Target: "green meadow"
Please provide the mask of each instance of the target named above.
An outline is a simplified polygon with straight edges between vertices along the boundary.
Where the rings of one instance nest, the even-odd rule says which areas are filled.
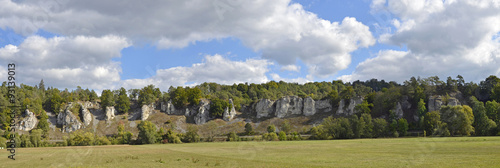
[[[314,141],[233,142],[197,143],[173,144],[133,145],[92,146],[72,147],[20,148],[18,148],[15,162],[7,158],[8,153],[4,148],[1,153],[0,167],[134,167],[468,167],[500,167],[500,137],[447,137],[445,138],[407,138],[373,139],[336,140]]]

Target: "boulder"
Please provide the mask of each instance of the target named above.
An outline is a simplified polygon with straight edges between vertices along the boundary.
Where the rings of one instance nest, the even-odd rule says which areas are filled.
[[[233,119],[236,114],[236,112],[234,104],[232,100],[233,99],[229,99],[229,104],[230,104],[232,108],[230,109],[227,107],[224,112],[223,115],[223,120],[228,121],[232,119]]]
[[[141,120],[144,121],[148,119],[149,115],[153,112],[154,106],[154,104],[149,104],[151,105],[143,105],[141,108]]]
[[[310,116],[315,114],[316,113],[315,102],[311,97],[308,97],[304,99],[303,108],[303,114],[306,116]]]
[[[26,109],[24,114],[26,117],[22,120],[21,120],[19,124],[19,128],[18,129],[25,131],[29,131],[35,128],[35,127],[38,122],[37,118],[36,117],[33,112],[31,112],[27,109]]]
[[[64,111],[59,113],[57,117],[57,124],[62,126],[62,132],[72,132],[77,130],[81,128],[82,126],[82,124],[78,118],[78,117],[73,114],[70,110],[72,106],[72,103],[70,103],[65,109]]]
[[[210,104],[208,100],[204,99],[202,99],[199,104],[198,111],[194,118],[195,124],[199,125],[207,122],[209,118],[209,114]]]
[[[359,97],[355,97],[357,98],[352,98],[349,100],[349,104],[346,108],[345,104],[345,100],[343,98],[339,103],[339,108],[338,108],[336,113],[339,115],[343,115],[348,116],[353,115],[355,111],[354,110],[355,106],[362,103],[363,102],[363,98]]]
[[[254,108],[257,114],[256,117],[259,118],[268,117],[273,114],[273,107],[274,101],[267,99],[261,99],[260,101],[255,104]]]
[[[107,106],[105,112],[106,116],[105,120],[108,121],[112,120],[113,118],[114,120],[116,110],[115,110],[114,106]]]
[[[316,112],[328,112],[332,111],[332,104],[331,106],[330,100],[326,99],[328,100],[319,100],[314,102],[315,104],[315,106]]]

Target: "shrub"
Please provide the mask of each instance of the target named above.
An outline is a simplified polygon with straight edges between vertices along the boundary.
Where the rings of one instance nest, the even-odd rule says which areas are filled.
[[[287,136],[285,132],[284,131],[280,131],[279,134],[278,139],[281,141],[286,141],[287,140]]]
[[[262,136],[262,140],[271,141],[277,141],[279,140],[278,137],[275,132],[270,132],[272,133],[264,133]]]
[[[250,123],[246,123],[245,126],[245,135],[254,135],[255,133],[253,130],[253,128],[251,124]]]
[[[273,125],[269,125],[267,128],[268,133],[272,133],[277,131],[276,130],[275,125],[271,124]]]
[[[188,130],[184,136],[183,135],[182,141],[185,142],[191,143],[192,142],[199,142],[200,140],[200,138],[197,132],[199,131],[194,127],[193,128],[192,126],[188,128]]]
[[[148,121],[141,121],[141,123],[136,127],[139,129],[139,133],[138,138],[139,143],[146,144],[154,144],[156,141],[157,134],[156,129],[156,127],[152,122]]]
[[[230,141],[240,141],[240,137],[234,132],[232,132],[227,135],[227,140]]]

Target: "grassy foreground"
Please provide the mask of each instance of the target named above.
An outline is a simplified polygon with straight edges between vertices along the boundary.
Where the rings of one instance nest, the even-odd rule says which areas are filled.
[[[448,138],[409,138],[387,139],[367,139],[320,141],[257,142],[234,142],[152,145],[144,145],[132,146],[126,145],[83,147],[26,148],[18,149],[15,162],[7,158],[8,153],[5,149],[1,150],[0,167],[133,167],[496,167],[500,166],[500,137],[452,137]]]

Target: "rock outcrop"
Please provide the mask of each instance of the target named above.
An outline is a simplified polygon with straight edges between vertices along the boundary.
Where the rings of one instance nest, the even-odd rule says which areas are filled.
[[[210,103],[208,100],[204,99],[201,99],[199,105],[197,112],[198,111],[194,118],[195,124],[199,124],[198,125],[206,123],[209,119],[209,115]]]
[[[342,99],[339,103],[339,108],[337,110],[336,114],[339,115],[349,116],[354,114],[355,113],[354,109],[356,105],[361,104],[363,102],[363,98],[359,97],[355,97],[357,98],[351,98],[349,101],[349,102],[348,106],[345,106],[346,103],[344,99]]]
[[[148,119],[149,115],[153,112],[154,106],[154,104],[149,104],[151,105],[143,105],[141,108],[141,120],[144,121]]]
[[[70,109],[73,105],[73,103],[70,103],[70,104],[66,106],[65,110],[59,113],[57,117],[57,124],[61,126],[62,128],[62,132],[72,132],[77,130],[81,128],[82,127],[82,123],[79,121],[78,117],[73,114]]]
[[[88,102],[82,102],[84,103],[79,102],[80,106],[81,106],[80,117],[84,125],[85,126],[89,126],[92,121],[93,116],[92,115],[88,108],[92,108],[94,107],[93,103],[86,101]]]
[[[428,110],[429,112],[434,111],[439,111],[441,108],[441,106],[445,106],[447,105],[454,106],[461,105],[461,104],[458,99],[457,99],[453,97],[448,97],[447,100],[441,96],[430,96],[428,100]]]
[[[176,109],[175,109],[174,105],[173,105],[171,100],[169,100],[169,101],[165,103],[166,102],[161,102],[161,111],[166,112],[166,114],[170,114],[168,115],[174,114],[176,113]]]
[[[311,97],[308,97],[304,99],[303,104],[303,112],[304,116],[310,116],[315,114],[316,113],[315,102]]]
[[[230,104],[232,108],[230,110],[229,107],[226,108],[223,114],[223,120],[228,121],[233,119],[236,114],[236,112],[234,104],[232,100],[233,99],[229,99],[229,104]]]
[[[36,117],[33,112],[31,112],[27,109],[26,109],[24,114],[26,117],[22,120],[20,121],[18,130],[28,131],[32,130],[36,125],[38,122],[37,118]]]
[[[280,118],[284,118],[291,115],[298,115],[302,114],[303,106],[303,99],[297,96],[285,96],[287,97],[283,97],[277,101],[276,102],[276,112],[275,110],[276,117]]]
[[[273,107],[274,101],[267,99],[261,99],[260,101],[255,104],[254,109],[257,114],[256,117],[258,118],[269,117],[274,114],[274,111]]]
[[[106,116],[105,120],[108,121],[109,121],[115,118],[115,114],[116,110],[115,110],[114,106],[107,106],[105,112]]]
[[[330,102],[331,101],[327,99],[325,100],[321,100],[315,101],[315,108],[317,113],[331,112],[332,110],[332,106]]]

